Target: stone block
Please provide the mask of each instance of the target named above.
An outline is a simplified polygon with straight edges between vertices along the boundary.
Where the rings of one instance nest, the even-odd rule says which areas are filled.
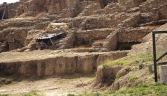
[[[167,65],[161,65],[160,67],[159,65],[160,75],[160,82],[166,84],[167,84]]]

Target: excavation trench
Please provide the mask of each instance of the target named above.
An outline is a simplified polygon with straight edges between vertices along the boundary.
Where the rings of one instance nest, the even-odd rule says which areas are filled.
[[[59,53],[51,51],[46,53],[43,51],[35,51],[31,52],[25,52],[21,53],[17,52],[11,52],[9,56],[8,52],[4,53],[1,53],[0,56],[1,60],[0,61],[0,72],[1,74],[10,76],[11,75],[16,75],[27,78],[32,76],[39,77],[50,76],[54,75],[71,74],[77,73],[86,74],[92,74],[97,71],[97,66],[99,65],[107,59],[114,60],[123,57],[127,55],[128,51],[107,52],[96,53]],[[40,53],[38,57],[36,53]],[[26,56],[21,55],[21,54],[25,54]],[[9,59],[4,59],[7,58]]]

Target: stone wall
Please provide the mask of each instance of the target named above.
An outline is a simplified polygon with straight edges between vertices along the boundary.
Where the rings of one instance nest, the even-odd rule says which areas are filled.
[[[27,46],[30,42],[31,40],[35,38],[35,36],[36,36],[42,32],[44,28],[45,29],[47,27],[49,22],[48,21],[43,19],[37,20],[28,20],[24,19],[26,20],[7,20],[2,22],[4,23],[0,24],[0,31],[1,29],[0,33],[1,39],[0,37],[0,42],[5,41],[7,43],[8,47],[6,50],[13,50]],[[33,30],[29,30],[31,29],[35,29]],[[34,31],[37,30],[39,31]]]
[[[167,17],[167,9],[166,11],[167,7],[167,3],[165,4],[160,6],[158,10],[159,11],[159,15],[160,19],[166,19]]]
[[[95,1],[100,3],[101,4],[101,8],[103,8],[109,4],[110,3],[114,2],[118,2],[118,0],[95,0]]]
[[[3,30],[4,31],[0,33],[0,37],[4,37],[2,38],[0,38],[0,41],[6,41],[8,46],[8,49],[6,50],[12,50],[26,46],[25,45],[25,41],[27,34],[27,30],[25,29],[18,29],[13,28],[9,29]]]
[[[77,16],[87,16],[92,15],[95,10],[101,9],[100,3],[97,3],[93,2],[95,3],[91,4],[83,9],[83,11]]]
[[[105,15],[106,16],[91,17],[85,18],[82,23],[79,24],[82,25],[82,28],[80,29],[85,30],[91,30],[95,29],[108,28],[119,26],[117,25],[122,22],[122,21],[127,19],[128,18],[130,14],[120,13],[119,14]]]
[[[140,5],[144,0],[118,0],[118,4],[119,3],[122,5],[126,5],[124,6],[131,7],[136,7]],[[127,6],[127,5],[128,5],[129,6]]]
[[[105,67],[99,66],[97,72],[95,82],[96,85],[102,84],[105,85],[110,85],[115,81],[117,73],[122,69],[122,66],[117,66],[109,67]]]
[[[110,3],[103,9],[95,11],[94,14],[96,15],[109,14],[113,14],[119,12],[124,12],[131,8],[139,6],[143,1],[144,0],[118,0],[118,3]]]
[[[17,13],[17,9],[18,7],[21,3],[22,2],[18,2],[14,3],[8,4],[7,8],[8,10],[8,18],[14,18],[15,17]]]
[[[18,13],[17,14],[18,16],[24,13],[26,13],[26,15],[31,15],[31,16],[35,15],[40,12],[49,12],[59,14],[64,8],[71,7],[75,5],[80,1],[78,0],[31,0],[27,1],[22,1],[22,5],[21,3],[18,7],[18,11],[17,9]]]
[[[87,21],[85,23],[85,30],[92,29],[98,29],[103,28],[107,28],[106,24],[107,20],[108,19],[104,17],[100,17],[100,15],[98,18],[94,17],[95,18],[87,18]]]
[[[126,28],[132,27],[136,27],[137,25],[138,24],[139,24],[141,17],[141,16],[140,12],[136,12],[138,13],[133,13],[130,17],[121,22],[118,26],[121,27],[128,27]]]
[[[141,18],[140,23],[143,23],[141,24],[146,23],[159,20],[160,18],[160,13],[156,10],[150,10],[149,12],[143,13],[141,14]]]
[[[95,11],[94,12],[95,15],[110,14],[114,14],[116,12],[123,12],[127,10],[127,7],[125,6],[123,6],[117,3],[110,3],[103,9],[102,9]]]
[[[141,13],[142,11],[141,18],[141,23],[145,23],[153,21],[156,21],[160,19],[166,19],[167,18],[166,15],[166,9],[165,11],[167,2],[166,0],[158,0],[160,1],[154,0],[147,0],[147,1],[143,3],[139,6]]]
[[[119,30],[117,37],[118,35],[118,42],[142,42],[142,38],[144,37],[151,32],[152,32],[152,30],[147,28],[144,28],[140,27],[142,28],[134,28],[130,29],[132,28],[127,29],[123,29]]]
[[[63,23],[61,22],[65,23],[68,23],[70,28],[79,28],[79,26],[83,21],[85,18],[86,17],[78,17],[74,18],[63,18],[58,20],[52,21],[58,23]]]
[[[105,28],[107,29],[102,29],[88,30],[83,31],[79,32],[76,32],[76,44],[79,45],[91,45],[92,44],[94,40],[105,39],[108,35],[114,31],[114,29],[110,28]]]
[[[117,32],[118,31],[114,32],[107,36],[106,41],[107,42],[103,43],[103,47],[109,50],[109,51],[112,50],[116,50],[117,46],[118,39],[117,41],[118,38],[117,33]]]
[[[147,12],[151,10],[152,9],[160,7],[160,5],[166,4],[167,2],[166,0],[148,0],[139,6],[141,11],[143,12]]]
[[[75,37],[75,33],[73,29],[72,31],[68,32],[67,36],[59,42],[58,49],[64,49],[73,48],[74,47]]]
[[[134,42],[132,43],[136,42],[137,43],[142,42],[142,38],[143,38],[148,34],[152,32],[152,30],[147,28],[141,28],[143,27],[139,28],[141,27],[137,28],[131,28],[125,29],[127,28],[121,28],[117,30],[116,30],[108,36],[107,36],[106,40],[103,44],[103,47],[109,50],[116,50],[118,42],[125,42],[123,43],[127,42],[129,43],[130,42]]]

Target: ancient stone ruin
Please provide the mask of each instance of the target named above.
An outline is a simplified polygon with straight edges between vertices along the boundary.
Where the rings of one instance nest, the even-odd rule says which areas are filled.
[[[148,41],[143,38],[153,31],[152,30],[161,25],[167,23],[167,0],[21,0],[18,2],[9,4],[5,3],[0,5],[0,64],[0,72],[12,74],[14,73],[24,77],[30,77],[33,75],[40,76],[38,77],[59,74],[87,73],[91,74],[97,71],[97,67],[100,63],[105,61],[106,59],[110,59],[114,60],[123,57],[127,56],[134,44],[135,45]],[[25,56],[26,59],[22,58],[21,54],[25,54],[30,56]],[[4,59],[8,57],[11,59]],[[10,56],[17,58],[10,58]],[[117,68],[120,70],[122,67]],[[36,55],[40,53],[40,56]],[[114,71],[117,72],[118,70]]]
[[[20,51],[31,50],[35,50],[36,42],[35,44],[34,38],[38,38],[39,36],[53,33],[65,32],[66,36],[60,40],[53,42],[55,47],[46,47],[52,49],[63,49],[74,48],[77,46],[85,46],[93,51],[130,50],[132,45],[141,43],[144,36],[151,32],[151,29],[144,27],[139,27],[144,23],[154,21],[159,19],[164,16],[158,16],[162,14],[156,15],[156,10],[146,15],[150,17],[144,17],[146,14],[144,11],[148,11],[152,9],[149,8],[144,10],[143,8],[147,2],[142,0],[135,1],[131,0],[127,1],[119,0],[59,0],[44,1],[38,0],[28,0],[30,1],[21,0],[20,2],[9,4],[3,3],[1,9],[3,14],[3,7],[6,6],[6,15],[2,17],[8,19],[8,20],[1,21],[2,23],[0,27],[1,31],[1,52],[6,51],[20,49]],[[55,23],[60,24],[55,27],[50,26]],[[59,23],[66,23],[66,26],[62,25]],[[126,4],[132,5],[127,7]]]

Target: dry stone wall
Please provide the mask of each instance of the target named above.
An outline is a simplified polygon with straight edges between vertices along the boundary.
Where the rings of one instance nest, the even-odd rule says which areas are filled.
[[[94,40],[103,39],[105,39],[108,35],[114,31],[114,29],[110,28],[105,28],[107,29],[102,29],[88,30],[83,31],[79,32],[76,32],[76,41],[77,43],[75,44],[80,45],[91,45],[92,44]]]
[[[109,50],[109,51],[112,50],[116,50],[117,47],[118,37],[117,31],[114,31],[114,32],[107,36],[106,41],[107,42],[103,43],[103,47]]]
[[[24,13],[26,13],[26,15],[35,15],[40,12],[49,12],[57,14],[61,12],[64,8],[71,7],[77,4],[79,0],[31,0],[24,2],[22,0],[22,4],[20,4],[20,7],[19,5],[17,12],[18,10],[18,16]]]
[[[92,15],[95,10],[101,9],[101,7],[99,3],[95,3],[91,4],[88,6],[84,8],[84,10],[77,16],[87,16]]]
[[[116,3],[111,3],[107,5],[104,9],[99,9],[101,10],[94,11],[94,15],[98,15],[107,14],[114,14],[116,12],[123,12],[127,10],[127,7],[125,6],[121,6],[120,4]]]
[[[1,29],[0,33],[1,39],[0,37],[0,42],[5,42],[7,43],[7,47],[4,48],[6,48],[5,51],[13,50],[27,46],[30,42],[30,41],[34,39],[36,35],[41,33],[42,32],[41,30],[45,29],[47,26],[49,22],[46,20],[41,19],[39,20],[7,20],[0,24],[0,31]],[[37,30],[38,28],[38,32],[33,31],[36,30]],[[44,21],[41,23],[39,22]],[[35,30],[30,30],[33,29]],[[40,28],[40,32],[39,30]]]
[[[142,38],[144,37],[151,32],[151,30],[146,28],[134,28],[130,29],[123,29],[119,30],[117,37],[118,35],[118,42],[142,42]]]
[[[166,11],[167,7],[167,4],[163,4],[165,5],[161,5],[159,9],[159,12],[160,18],[167,18],[167,9]]]
[[[141,11],[143,12],[150,11],[152,9],[160,7],[160,5],[163,5],[167,3],[167,1],[165,0],[147,0],[147,1],[143,3],[139,6]]]
[[[82,23],[85,18],[86,17],[78,17],[74,18],[65,18],[53,21],[54,22],[58,23],[65,22],[63,23],[68,23],[70,28],[79,28],[80,24]]]
[[[126,28],[132,27],[136,27],[139,22],[140,22],[140,18],[141,16],[139,12],[138,12],[136,13],[135,13],[125,20],[121,22],[118,26],[121,27],[128,27]]]
[[[127,28],[121,28],[114,31],[114,32],[107,36],[106,40],[103,44],[103,47],[109,50],[116,50],[117,48],[118,41],[119,42],[125,42],[123,43],[128,42],[135,42],[137,43],[142,42],[142,38],[144,38],[147,34],[151,33],[151,29],[146,28],[142,28],[138,27],[140,28],[131,28],[125,29]]]
[[[119,3],[122,5],[126,5],[124,6],[131,7],[135,7],[140,5],[144,0],[118,0],[118,4]],[[127,6],[127,5],[128,5],[129,6]]]
[[[57,49],[64,49],[73,48],[74,47],[75,37],[75,33],[73,29],[72,31],[68,32],[67,36],[63,39],[61,40],[58,46],[60,47]]]
[[[8,45],[8,47],[9,49],[7,50],[12,50],[23,47],[24,45],[25,47],[25,38],[27,35],[27,30],[25,29],[17,29],[13,28],[15,29],[10,29],[4,30],[4,32],[2,33],[7,33],[6,37],[5,35],[4,37],[6,38],[1,38],[0,42],[1,41],[6,41]],[[4,34],[0,34],[0,35],[4,35]],[[9,31],[11,33],[8,33]]]

